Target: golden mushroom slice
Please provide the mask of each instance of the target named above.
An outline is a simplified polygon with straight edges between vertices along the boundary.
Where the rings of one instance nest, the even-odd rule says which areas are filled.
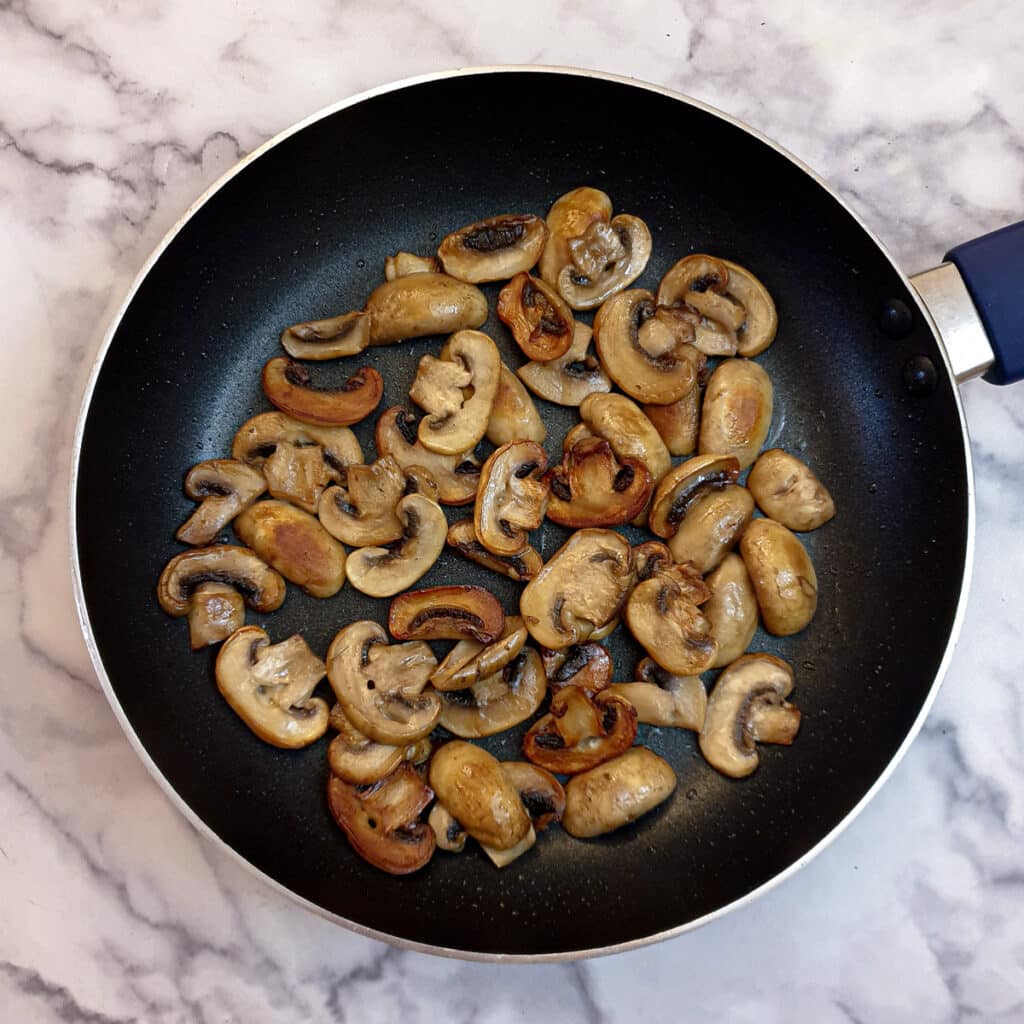
[[[197,463],[186,475],[184,487],[187,496],[202,503],[178,530],[175,537],[180,541],[192,545],[208,545],[231,520],[256,500],[266,490],[267,482],[262,472],[235,459],[213,459]]]
[[[302,637],[297,635],[271,646],[267,632],[255,626],[245,626],[233,633],[220,648],[215,665],[215,676],[219,692],[255,735],[271,745],[288,749],[306,747],[326,733],[329,712],[326,702],[311,695],[326,671],[326,665],[313,654]]]
[[[429,735],[440,717],[441,705],[439,694],[424,689],[437,663],[428,644],[419,641],[389,645],[387,634],[379,624],[367,620],[354,623],[342,629],[333,640],[327,653],[327,673],[329,682],[346,717],[359,732],[381,744],[405,746]]]
[[[348,556],[347,567],[348,578],[354,588],[372,597],[390,597],[410,587],[428,571],[437,560],[444,546],[448,521],[439,505],[422,494],[415,493],[404,496],[396,507],[396,514],[402,526],[402,538],[389,547],[366,547],[355,550]]]
[[[502,362],[499,381],[485,435],[488,440],[497,447],[515,440],[530,440],[542,445],[547,435],[547,430],[529,393],[520,379]]]
[[[590,350],[592,331],[588,325],[575,321],[571,345],[562,356],[555,359],[528,362],[517,370],[518,376],[534,394],[557,405],[578,406],[587,395],[595,392],[608,393],[611,389],[611,382],[598,360]]]
[[[710,668],[723,667],[743,655],[751,644],[759,623],[757,598],[751,579],[741,556],[733,552],[726,555],[721,564],[704,580],[712,594],[702,608],[702,613],[710,624],[711,634],[718,644],[718,652]]]
[[[526,273],[519,273],[499,293],[496,309],[499,319],[508,327],[521,350],[530,360],[550,360],[563,356],[570,346],[574,335],[574,322],[572,311],[554,287]]]
[[[505,214],[475,222],[447,235],[438,247],[438,256],[446,273],[463,281],[478,283],[503,280],[530,269],[537,263],[548,237],[548,228],[542,219],[532,214]]]
[[[520,597],[520,612],[530,633],[539,644],[550,649],[561,649],[586,640],[615,619],[635,580],[630,544],[620,534],[604,529],[583,529],[575,532],[551,558],[537,576],[526,585]]]
[[[742,469],[749,467],[756,459],[767,438],[773,414],[773,388],[767,373],[758,364],[745,359],[726,359],[718,365],[709,379],[703,402],[698,448],[701,454],[711,453],[736,456]]]
[[[636,710],[639,723],[662,727],[681,728],[698,732],[704,723],[708,695],[699,676],[679,676],[664,670],[650,658],[643,658],[637,669],[638,681],[612,684],[608,689],[629,701]]]
[[[729,269],[725,262],[706,254],[696,253],[678,260],[662,278],[657,294],[657,301],[660,306],[693,310],[701,317],[696,325],[694,343],[699,350],[710,356],[735,356],[738,348],[737,330],[745,320],[746,312],[741,305],[726,295],[729,283]]]
[[[832,497],[811,469],[797,457],[777,448],[761,453],[748,475],[747,486],[759,507],[766,516],[797,532],[804,532],[816,529],[833,518],[836,510]]]
[[[485,434],[500,377],[501,360],[495,343],[483,332],[465,330],[457,333],[446,344],[447,357],[439,360],[427,354],[421,358],[415,379],[408,396],[428,413],[420,422],[418,430],[419,441],[425,448],[443,455],[458,455],[472,449]]]
[[[740,469],[738,460],[734,456],[710,454],[690,459],[673,468],[659,483],[652,499],[648,526],[654,534],[663,538],[670,538],[677,532],[688,511],[698,499],[715,490],[721,490],[738,479]]]
[[[543,521],[549,498],[550,484],[542,478],[548,463],[546,453],[537,443],[530,441],[512,441],[498,448],[487,459],[481,472],[473,519],[477,540],[491,553],[504,557],[514,556],[522,552],[529,543],[529,531],[538,527]]]
[[[447,334],[481,326],[488,318],[487,298],[479,288],[442,273],[416,273],[397,277],[378,286],[368,298],[365,309],[370,318],[370,345],[378,346],[416,337]]]
[[[569,248],[569,240],[582,236],[593,223],[610,221],[612,213],[612,202],[607,194],[596,188],[585,186],[574,189],[558,198],[551,207],[546,218],[549,236],[539,262],[540,275],[548,284],[557,285],[560,271],[573,261]]]
[[[447,543],[467,559],[501,574],[518,582],[524,582],[535,577],[543,566],[543,561],[535,549],[529,545],[516,554],[508,556],[494,554],[482,545],[477,538],[472,518],[455,522],[448,530]]]
[[[370,317],[365,312],[357,311],[339,316],[292,325],[283,331],[280,340],[283,347],[291,358],[317,361],[357,355],[370,344]]]
[[[428,588],[399,594],[391,603],[388,616],[388,627],[391,635],[400,640],[472,639],[488,645],[500,636],[504,628],[505,616],[500,604],[492,594],[479,587],[467,585],[452,585]]]
[[[594,221],[578,236],[567,240],[571,263],[559,272],[557,286],[559,292],[573,310],[585,310],[597,308],[611,296],[629,286],[644,272],[652,251],[652,239],[646,223],[637,217],[620,213],[609,221]]]
[[[330,724],[338,730],[328,747],[328,763],[332,774],[353,785],[371,785],[388,775],[408,759],[406,755],[412,747],[382,744],[366,736],[353,726],[338,703],[331,711]]]
[[[808,553],[797,537],[782,524],[766,518],[757,518],[749,524],[740,542],[740,551],[752,582],[765,628],[774,635],[785,636],[795,634],[807,626],[815,614],[818,598],[817,577]]]
[[[368,366],[360,368],[338,388],[328,389],[315,385],[306,367],[286,356],[272,358],[264,365],[262,376],[263,391],[269,401],[282,412],[304,422],[325,426],[347,426],[365,419],[379,404],[383,391],[383,379],[377,370]]]
[[[588,396],[580,405],[580,413],[583,423],[591,433],[608,441],[619,459],[636,458],[646,464],[656,486],[671,468],[671,459],[664,443],[651,421],[645,416],[637,404],[623,395],[594,393]]]
[[[520,616],[507,616],[500,637],[487,644],[475,639],[462,639],[454,646],[431,676],[431,683],[435,689],[442,692],[463,689],[500,671],[520,654],[529,635]]]
[[[527,720],[538,710],[547,691],[545,676],[538,651],[527,647],[514,659],[493,674],[478,680],[466,689],[451,690],[442,695],[443,708],[439,723],[454,735],[464,738],[481,738],[501,733]]]
[[[559,650],[541,649],[541,656],[549,687],[554,692],[572,684],[594,694],[610,685],[613,673],[613,662],[608,649],[598,642],[588,641]]]
[[[769,654],[757,653],[740,657],[720,674],[709,698],[706,717],[699,741],[701,751],[712,767],[730,777],[741,778],[754,772],[759,765],[758,742],[790,745],[799,730],[801,716],[798,709],[786,701],[793,688],[793,670],[786,662]]]
[[[695,498],[668,544],[676,562],[692,562],[701,573],[708,573],[720,563],[727,553],[740,539],[751,520],[754,510],[753,498],[743,486],[727,483],[720,489],[713,489]]]

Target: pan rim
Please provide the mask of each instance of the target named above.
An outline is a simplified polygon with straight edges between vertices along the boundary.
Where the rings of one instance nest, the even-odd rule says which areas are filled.
[[[195,830],[268,886],[311,912],[360,935],[381,941],[400,949],[475,962],[526,963],[569,962],[634,950],[693,931],[749,904],[796,874],[832,843],[858,817],[892,775],[923,726],[949,668],[963,624],[974,562],[976,504],[970,440],[962,401],[948,353],[932,315],[903,270],[871,228],[836,190],[798,157],[750,125],[720,109],[682,93],[638,79],[595,70],[553,65],[480,65],[412,76],[373,87],[328,105],[289,126],[240,159],[186,208],[145,260],[111,318],[97,352],[86,383],[74,433],[69,470],[68,529],[75,608],[88,653],[106,699],[134,751],[170,802]],[[825,190],[864,231],[900,278],[937,342],[944,371],[952,384],[953,398],[962,435],[967,488],[966,537],[963,568],[954,618],[938,669],[918,714],[889,762],[857,803],[817,843],[780,872],[742,896],[710,912],[678,926],[608,946],[535,954],[483,952],[415,941],[375,929],[321,907],[266,874],[227,843],[197,815],[161,771],[140,740],[115,693],[98,648],[86,605],[79,553],[77,510],[78,480],[85,427],[98,378],[117,331],[139,288],[162,255],[193,216],[215,195],[251,163],[293,135],[338,112],[378,96],[427,83],[472,75],[534,73],[597,79],[661,95],[721,119],[776,151]]]

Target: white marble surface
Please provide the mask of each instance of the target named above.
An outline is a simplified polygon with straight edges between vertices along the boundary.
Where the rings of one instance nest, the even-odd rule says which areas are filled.
[[[976,573],[960,647],[927,727],[873,805],[811,866],[757,902],[694,934],[649,949],[579,965],[474,965],[400,952],[335,928],[274,894],[193,832],[138,763],[100,692],[77,629],[71,596],[65,510],[69,446],[80,395],[107,317],[150,250],[192,198],[240,156],[277,131],[328,102],[395,77],[467,64],[540,62],[589,66],[653,80],[721,106],[779,139],[838,186],[910,270],[932,264],[946,246],[1024,215],[1024,26],[1015,0],[776,3],[518,2],[500,19],[488,4],[319,1],[282,5],[205,0],[0,0],[0,282],[5,322],[0,401],[8,431],[0,486],[0,943],[0,1018],[4,1021],[478,1021],[499,1024],[543,1013],[563,1022],[621,1020],[641,1006],[647,1019],[846,1022],[1024,1020],[1024,712],[1020,653],[1024,639],[1024,390],[964,387],[976,462],[979,521]]]

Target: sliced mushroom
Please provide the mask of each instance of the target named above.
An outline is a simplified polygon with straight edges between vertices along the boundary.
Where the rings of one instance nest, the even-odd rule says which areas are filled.
[[[552,824],[560,821],[565,808],[565,791],[554,775],[542,768],[527,761],[506,761],[501,763],[502,771],[519,794],[530,816],[534,829],[538,833],[543,832]]]
[[[799,729],[801,715],[798,709],[786,701],[793,688],[793,671],[786,662],[769,654],[758,653],[742,656],[720,674],[710,695],[705,721],[699,740],[701,752],[713,767],[727,776],[741,778],[751,774],[759,765],[757,741],[790,745]]]
[[[323,493],[318,508],[319,521],[331,535],[349,546],[360,547],[384,544],[402,538],[403,528],[396,511],[398,503],[409,489],[410,479],[393,458],[385,456],[369,466],[359,464],[348,469],[345,484],[332,486]],[[412,479],[413,493],[418,493],[419,485]]]
[[[450,640],[473,639],[486,644],[493,642],[502,633],[505,619],[500,603],[493,595],[479,587],[454,585],[428,588],[404,593],[394,598],[389,609],[388,626],[391,635],[400,640]]]
[[[440,718],[441,706],[439,694],[423,690],[437,663],[427,643],[417,642],[389,645],[387,635],[382,627],[372,621],[359,621],[342,629],[333,640],[327,653],[327,671],[329,682],[346,716],[358,731],[379,743],[397,746],[405,746],[429,734]]]
[[[453,690],[442,695],[443,709],[439,723],[451,733],[462,738],[482,738],[503,732],[525,721],[535,713],[542,703],[547,690],[545,675],[538,652],[531,648],[525,648],[517,657],[495,673],[477,681],[468,689]]]
[[[630,747],[636,737],[637,727],[636,711],[629,702],[606,689],[595,694],[571,685],[558,691],[552,696],[550,711],[533,725],[524,738],[523,750],[529,760],[552,772],[570,774],[586,771],[622,753]]]
[[[280,443],[266,459],[262,467],[267,487],[272,497],[286,501],[311,514],[316,514],[321,495],[330,482],[332,474],[324,458],[324,450],[318,445],[298,447],[289,443]]]
[[[565,453],[561,464],[552,468],[545,477],[552,491],[547,508],[547,517],[553,522],[574,528],[619,525],[631,521],[646,508],[653,489],[651,476],[646,464],[635,458],[617,459],[610,444],[597,437],[582,439]]]
[[[636,458],[646,463],[653,481],[656,486],[671,467],[671,459],[663,441],[655,428],[636,403],[622,395],[614,394],[591,394],[580,404],[580,414],[584,424],[594,435],[606,439],[619,459]]]
[[[597,392],[606,393],[611,390],[611,382],[595,356],[590,351],[592,331],[589,326],[577,321],[574,325],[572,343],[563,355],[556,359],[529,362],[517,370],[518,375],[531,391],[547,401],[566,406],[578,406],[588,394]]]
[[[702,613],[709,622],[712,636],[718,644],[718,652],[710,668],[724,667],[744,654],[752,641],[759,622],[757,597],[750,576],[740,555],[729,552],[720,564],[705,580],[712,595],[702,607]]]
[[[549,237],[540,259],[539,268],[541,276],[548,284],[556,285],[561,270],[571,263],[572,259],[568,244],[569,240],[583,235],[594,222],[609,222],[612,212],[612,202],[608,195],[602,191],[591,187],[579,187],[557,198],[547,214],[546,221],[549,231]]]
[[[500,376],[501,360],[494,342],[484,333],[466,330],[456,333],[446,345],[448,358],[436,359],[428,354],[422,357],[409,397],[428,413],[420,422],[418,430],[419,441],[425,448],[443,455],[457,455],[471,450],[485,434]]]
[[[566,787],[566,807],[561,826],[575,838],[589,838],[605,834],[627,825],[657,807],[671,796],[677,785],[676,773],[666,761],[645,747],[638,746],[611,760],[570,780]]]
[[[699,453],[735,454],[743,470],[753,463],[765,442],[771,423],[773,407],[773,391],[770,379],[761,366],[746,359],[727,359],[718,365],[710,377],[703,402],[699,440]]]
[[[305,747],[326,733],[329,712],[325,701],[311,695],[326,671],[326,665],[312,653],[302,636],[297,635],[271,646],[267,632],[255,626],[244,626],[227,639],[218,652],[215,668],[215,677],[219,691],[234,711],[259,738],[275,746],[290,749]]]
[[[438,273],[441,269],[439,260],[433,256],[422,256],[404,251],[400,251],[393,256],[386,256],[384,266],[385,280],[390,281],[420,273]]]
[[[448,334],[465,329],[479,327],[488,319],[487,297],[475,286],[441,273],[416,273],[385,281],[370,294],[365,309],[370,318],[370,345],[378,346],[420,336]]]
[[[434,833],[428,825],[418,820],[419,814],[434,795],[411,766],[403,764],[390,776],[370,787],[356,787],[331,774],[328,781],[328,804],[333,817],[357,854],[374,866],[392,875],[405,875],[420,869],[428,863],[435,849]]]
[[[428,817],[428,823],[434,833],[437,847],[447,852],[456,853],[461,853],[464,849],[467,836],[466,832],[459,823],[438,800],[432,808]]]
[[[527,271],[537,263],[548,237],[548,229],[544,221],[532,214],[505,214],[476,222],[447,235],[439,245],[438,256],[446,273],[461,280],[476,283],[505,280],[518,273]]]
[[[745,309],[745,317],[737,332],[738,344],[737,355],[749,358],[757,355],[769,348],[775,337],[778,321],[775,305],[768,291],[758,278],[745,268],[728,260],[721,260],[729,272],[729,293]]]
[[[478,541],[493,554],[507,557],[521,553],[528,546],[528,532],[542,523],[548,503],[550,486],[542,477],[547,467],[547,455],[537,443],[530,441],[513,441],[499,447],[486,460],[481,473],[474,511],[474,528]]]
[[[660,677],[664,682],[646,682],[640,681],[612,684],[607,690],[626,699],[636,710],[639,723],[658,727],[681,728],[699,732],[703,723],[707,700],[706,692],[699,676],[679,676],[664,672]]]
[[[654,294],[644,289],[631,289],[614,296],[602,305],[594,319],[594,337],[599,358],[606,373],[627,394],[641,402],[665,404],[676,401],[692,391],[697,384],[705,358],[693,345],[694,335],[693,317],[680,310],[656,306]]]
[[[437,503],[423,495],[414,493],[401,498],[395,510],[403,529],[402,539],[389,547],[368,547],[355,550],[349,556],[347,564],[348,579],[357,590],[372,597],[390,597],[408,588],[423,576],[437,560],[443,548],[447,530],[447,522],[444,513]]]
[[[542,445],[548,433],[532,399],[520,379],[502,362],[498,386],[492,406],[485,437],[496,447],[515,440],[530,440]]]
[[[674,674],[682,676],[695,675],[707,670],[717,653],[717,643],[710,635],[710,625],[697,607],[710,596],[698,577],[687,578],[675,566],[673,571],[663,571],[636,586],[626,604],[626,621],[633,636],[659,665]]]
[[[553,692],[568,686],[577,686],[587,691],[595,693],[607,687],[612,682],[613,664],[609,651],[600,643],[590,641],[558,650],[541,649],[541,657],[549,687]]]
[[[660,306],[694,309],[702,317],[696,327],[695,346],[708,356],[734,356],[739,345],[736,330],[745,320],[745,311],[742,306],[726,297],[729,280],[729,270],[724,261],[705,254],[693,254],[680,260],[669,269],[658,286],[657,301]]]
[[[222,588],[230,588],[241,594],[248,606],[259,612],[275,611],[283,603],[286,591],[284,579],[250,549],[231,545],[218,545],[184,551],[169,560],[162,572],[157,585],[158,601],[165,612],[174,617],[188,616],[193,650],[218,642],[240,626],[237,604],[221,589],[204,588],[204,584],[215,584]]]
[[[371,785],[387,776],[406,760],[407,747],[379,743],[360,732],[348,719],[338,703],[331,712],[330,723],[339,731],[329,745],[327,754],[330,771],[344,781],[354,785]]]
[[[660,541],[648,541],[632,547],[637,581],[640,582],[652,578],[660,572],[670,569],[674,562],[672,555],[668,547]]]
[[[438,488],[440,503],[450,505],[465,505],[474,500],[479,480],[480,464],[470,450],[455,456],[441,455],[426,448],[418,442],[415,416],[402,407],[396,406],[385,411],[378,420],[375,437],[377,448],[381,456],[391,456],[406,471],[415,466],[421,467],[428,472]]]
[[[833,518],[836,506],[828,491],[809,467],[799,459],[776,447],[762,453],[752,467],[746,484],[762,513],[792,530],[802,532],[816,529]]]
[[[645,657],[637,664],[635,672],[636,679],[642,683],[654,685],[688,702],[690,706],[692,721],[699,723],[693,728],[698,731],[703,722],[706,712],[707,692],[699,676],[677,676],[665,670],[649,657]]]
[[[370,344],[370,318],[365,312],[357,311],[326,319],[296,324],[285,329],[281,336],[281,345],[293,359],[303,359],[316,361],[351,356],[361,353]]]
[[[699,384],[677,401],[664,405],[648,404],[642,405],[642,410],[658,431],[671,455],[676,456],[690,455],[696,450],[698,442],[701,407],[703,390]],[[704,377],[706,363],[699,367],[699,379]]]
[[[816,611],[818,594],[816,573],[809,556],[798,538],[782,524],[766,518],[758,518],[749,524],[740,543],[740,551],[754,587],[762,619],[767,630],[775,635],[786,636],[799,632],[809,624]]]
[[[197,463],[186,475],[184,487],[187,496],[202,503],[177,531],[176,538],[183,543],[194,545],[209,544],[231,520],[258,498],[266,489],[266,480],[260,471],[234,459],[213,459]]]
[[[632,552],[627,540],[617,533],[603,529],[583,529],[575,532],[522,591],[519,610],[530,633],[539,644],[550,649],[561,649],[586,640],[616,617],[634,582]]]
[[[431,676],[431,682],[435,689],[443,692],[464,689],[498,672],[519,655],[525,644],[528,634],[520,616],[507,616],[500,636],[488,645],[473,639],[459,640]]]
[[[275,499],[256,503],[235,519],[234,528],[240,539],[287,579],[297,584],[313,597],[324,598],[334,595],[344,584],[346,576],[346,556],[343,546],[323,528],[315,517],[287,503]]]
[[[543,561],[535,549],[528,545],[519,553],[509,556],[499,556],[487,550],[477,539],[473,519],[465,519],[452,524],[448,531],[447,543],[465,557],[474,562],[519,582],[523,582],[534,578],[543,566]]]
[[[691,507],[703,496],[716,490],[722,490],[729,484],[735,483],[739,475],[739,462],[734,456],[712,454],[695,457],[673,468],[659,483],[651,502],[649,529],[659,537],[670,538],[676,533]]]
[[[676,532],[667,542],[676,562],[692,561],[701,573],[708,573],[720,563],[730,549],[739,541],[753,516],[754,502],[746,488],[733,484],[727,484],[719,490],[711,490],[697,497],[690,506]]]
[[[361,367],[338,389],[321,389],[314,385],[307,369],[287,356],[270,359],[263,368],[262,384],[265,395],[273,405],[288,415],[307,423],[330,426],[346,426],[361,421],[377,407],[383,392],[383,381],[378,371],[371,367]]]
[[[496,309],[498,317],[510,330],[516,343],[528,358],[534,360],[548,360],[562,357],[571,345],[574,333],[574,321],[572,313],[565,301],[553,286],[526,273],[519,273],[499,293]]]
[[[650,232],[644,221],[635,216],[619,214],[609,222],[595,221],[580,235],[567,241],[572,264],[560,270],[557,282],[558,291],[574,310],[595,309],[614,294],[628,287],[643,273],[651,254],[652,244]]]
[[[436,751],[430,764],[429,779],[438,799],[466,831],[481,844],[500,850],[510,849],[523,840],[531,829],[531,821],[517,791],[503,772],[500,762],[485,750],[466,742],[456,740],[445,744]]]

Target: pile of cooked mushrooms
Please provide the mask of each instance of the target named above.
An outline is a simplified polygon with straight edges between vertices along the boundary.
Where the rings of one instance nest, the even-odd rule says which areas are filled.
[[[768,653],[748,652],[759,625],[776,637],[798,633],[814,618],[818,596],[815,569],[797,534],[819,528],[836,513],[829,493],[805,462],[777,447],[762,452],[772,423],[773,383],[754,358],[773,343],[778,321],[772,297],[750,270],[724,259],[694,253],[671,265],[655,291],[631,287],[648,265],[653,239],[643,219],[613,212],[607,194],[584,186],[559,197],[546,216],[508,214],[479,221],[445,236],[433,257],[400,252],[385,261],[385,278],[358,311],[287,327],[261,378],[273,409],[240,426],[228,457],[201,462],[186,474],[185,492],[200,504],[176,534],[189,548],[170,559],[158,582],[158,599],[167,614],[187,618],[192,649],[222,642],[214,672],[223,698],[259,738],[281,748],[307,747],[330,729],[328,807],[356,852],[384,871],[402,875],[425,866],[437,849],[459,853],[470,835],[499,868],[521,856],[556,821],[574,837],[596,837],[632,822],[672,796],[680,769],[636,741],[639,725],[690,730],[709,765],[737,779],[758,768],[758,744],[792,744],[800,725],[791,665]],[[386,624],[358,620],[339,630],[322,661],[298,634],[275,644],[264,629],[245,624],[245,607],[269,614],[285,601],[287,580],[318,599],[332,599],[346,583],[374,598],[390,598]],[[381,374],[370,365],[357,368],[339,389],[319,387],[305,362],[359,356],[371,347],[447,334],[440,352],[422,356],[408,396],[423,412],[391,407],[376,419],[376,460],[368,464],[350,427],[374,413],[384,392]],[[524,585],[515,615],[481,586],[454,585],[411,590],[447,546],[477,564]],[[559,462],[549,462],[546,427],[532,396],[579,410],[579,421],[563,439]],[[481,283],[502,282],[495,310],[526,360],[513,371],[483,326],[490,310]],[[620,682],[604,640],[623,624],[648,655]],[[522,745],[525,761],[501,762],[476,742],[530,721]],[[530,540],[545,518],[574,532],[545,562]],[[450,523],[443,506],[471,506],[473,513]],[[244,546],[216,542],[229,523]],[[334,706],[315,692],[326,676]],[[709,693],[701,676],[720,669]],[[576,316],[596,309],[591,326]],[[451,643],[439,661],[436,642]]]

